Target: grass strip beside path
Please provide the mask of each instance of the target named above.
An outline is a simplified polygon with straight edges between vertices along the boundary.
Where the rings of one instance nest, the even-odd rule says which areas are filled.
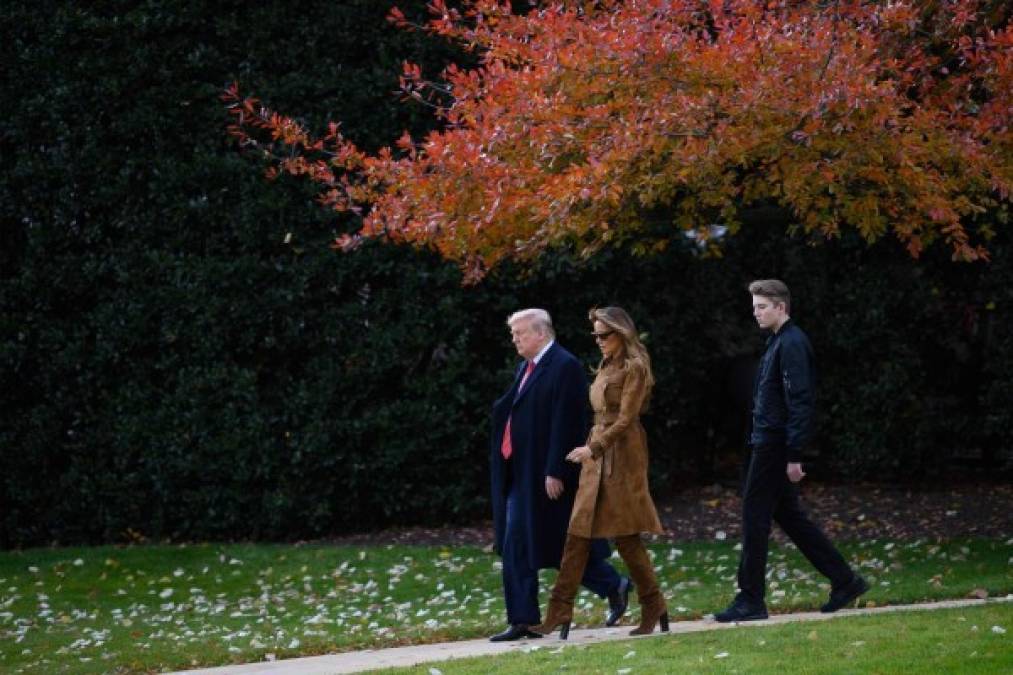
[[[384,675],[426,674],[459,675],[558,673],[641,675],[677,673],[822,674],[835,675],[881,673],[1007,673],[1013,671],[1013,603],[1006,602],[966,608],[892,612],[887,614],[841,617],[819,622],[797,622],[768,626],[752,624],[730,629],[584,645],[570,645],[551,638],[522,651],[500,656],[463,659],[409,668],[383,670]]]
[[[502,628],[504,621],[498,557],[479,548],[396,547],[209,545],[46,549],[0,553],[0,672],[70,672],[151,671],[287,658],[350,650],[483,637]],[[1013,540],[976,540],[899,542],[867,541],[841,547],[874,587],[862,600],[875,606],[964,597],[973,594],[1003,595],[1013,592]],[[699,618],[724,606],[733,595],[737,552],[732,541],[655,544],[650,547],[674,620]],[[792,546],[773,547],[770,558],[770,610],[778,612],[815,609],[826,598],[827,586]],[[577,624],[601,625],[606,603],[583,591],[578,600]],[[543,574],[543,598],[555,574]]]

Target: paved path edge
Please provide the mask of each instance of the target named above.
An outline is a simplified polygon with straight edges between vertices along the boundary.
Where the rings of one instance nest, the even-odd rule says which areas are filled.
[[[924,603],[867,608],[845,609],[832,614],[807,612],[772,615],[768,620],[743,623],[720,624],[711,619],[671,622],[669,634],[657,632],[648,636],[633,637],[629,635],[630,626],[571,630],[569,640],[562,642],[555,635],[540,639],[503,643],[493,643],[483,639],[358,651],[319,656],[183,671],[176,675],[330,675],[361,672],[397,667],[407,667],[456,659],[493,655],[565,645],[582,645],[609,641],[639,639],[657,639],[665,636],[715,630],[725,630],[740,627],[757,627],[804,621],[822,621],[855,616],[904,611],[918,611],[970,607],[1013,602],[1013,594],[1000,598],[953,600]]]

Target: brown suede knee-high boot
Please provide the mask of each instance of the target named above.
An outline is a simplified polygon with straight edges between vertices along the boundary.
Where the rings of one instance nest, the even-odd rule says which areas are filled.
[[[591,539],[567,534],[559,573],[552,591],[545,618],[541,624],[528,628],[533,632],[548,635],[559,625],[561,639],[567,639],[572,617],[574,599],[585,570],[590,550]]]
[[[656,624],[660,623],[662,632],[668,632],[668,618],[667,607],[657,581],[649,555],[639,535],[616,537],[616,546],[628,569],[636,587],[641,608],[641,620],[639,626],[631,632],[631,635],[642,635],[652,633]]]

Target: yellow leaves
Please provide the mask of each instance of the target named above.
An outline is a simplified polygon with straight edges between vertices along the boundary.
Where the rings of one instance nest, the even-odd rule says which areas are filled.
[[[882,217],[879,211],[879,200],[877,194],[867,193],[856,199],[846,200],[843,204],[841,209],[844,219],[858,229],[865,239],[871,243],[880,237],[886,231],[887,225],[886,219]]]
[[[876,166],[868,166],[859,169],[856,173],[862,179],[878,185],[889,185],[891,177],[884,168]]]

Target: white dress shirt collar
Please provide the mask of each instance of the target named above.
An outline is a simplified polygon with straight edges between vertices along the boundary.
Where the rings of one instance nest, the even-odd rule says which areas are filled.
[[[554,339],[550,339],[550,341],[540,350],[538,354],[534,357],[533,362],[537,365],[538,363],[554,343]]]

